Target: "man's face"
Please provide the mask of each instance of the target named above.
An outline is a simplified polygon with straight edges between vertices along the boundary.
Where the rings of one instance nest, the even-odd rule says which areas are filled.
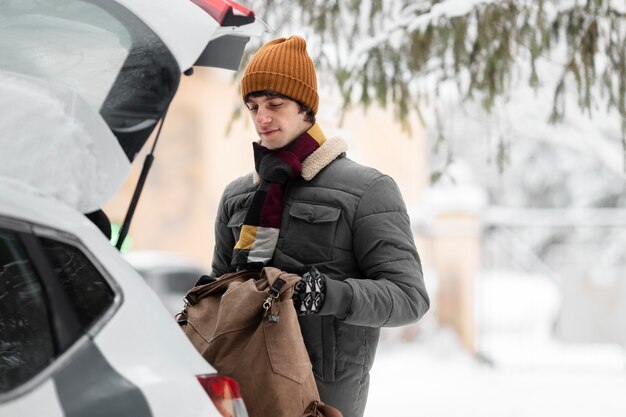
[[[273,150],[283,148],[311,127],[312,123],[305,121],[305,113],[300,111],[299,105],[294,101],[281,97],[277,97],[259,96],[261,97],[249,97],[246,104],[248,108],[256,130],[261,140],[261,144],[267,148]]]

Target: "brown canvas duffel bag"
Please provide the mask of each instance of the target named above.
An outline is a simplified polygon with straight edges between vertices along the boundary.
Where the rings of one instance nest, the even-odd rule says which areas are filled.
[[[224,275],[216,281],[192,288],[186,296],[188,304],[178,316],[182,329],[199,352],[220,374],[234,378],[239,384],[250,417],[289,417],[312,416],[341,417],[341,413],[336,409],[320,402],[311,364],[302,337],[296,312],[292,301],[293,287],[301,277],[270,267],[266,267],[259,271],[243,271]]]

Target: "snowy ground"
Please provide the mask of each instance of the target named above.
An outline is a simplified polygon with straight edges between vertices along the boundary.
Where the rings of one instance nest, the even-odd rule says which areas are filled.
[[[477,308],[478,330],[478,347],[481,357],[474,357],[466,352],[451,331],[436,325],[433,315],[427,316],[419,328],[420,332],[409,342],[401,340],[408,332],[402,329],[385,329],[371,376],[370,394],[365,416],[427,417],[541,417],[545,416],[590,417],[626,417],[626,352],[616,344],[568,344],[560,342],[551,335],[550,327],[559,302],[558,295],[547,281],[511,274],[482,276],[477,287],[478,302],[487,308]],[[532,307],[527,300],[533,300]]]
[[[366,417],[391,416],[397,417],[438,416],[487,417],[491,416],[522,417],[560,416],[575,417],[582,416],[621,417],[626,416],[626,370],[623,351],[613,346],[572,346],[548,343],[527,356],[527,361],[520,363],[520,357],[511,357],[509,363],[503,362],[493,367],[468,356],[450,332],[440,329],[423,335],[411,343],[382,342],[373,370]]]

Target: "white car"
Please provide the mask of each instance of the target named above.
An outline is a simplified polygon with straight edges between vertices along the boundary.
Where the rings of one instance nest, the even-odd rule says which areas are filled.
[[[107,220],[94,215],[116,193],[129,172],[130,162],[162,119],[177,88],[180,77],[194,65],[236,67],[246,41],[265,29],[252,13],[228,0],[22,0],[0,2],[0,221],[0,417],[83,416],[132,416],[241,417],[247,415],[235,381],[221,376],[195,350],[149,286],[103,235]]]

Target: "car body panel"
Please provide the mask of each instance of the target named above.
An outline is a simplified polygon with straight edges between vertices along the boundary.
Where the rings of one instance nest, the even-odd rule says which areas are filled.
[[[74,417],[107,417],[113,415],[131,415],[135,417],[151,417],[152,413],[149,405],[141,389],[112,368],[100,350],[95,346],[91,340],[87,340],[53,376],[56,385],[58,398],[65,413]]]
[[[34,195],[17,183],[0,180],[0,217],[19,223],[21,230],[27,225],[38,234],[74,242],[87,255],[93,258],[95,265],[115,289],[119,296],[113,306],[87,334],[51,365],[50,369],[42,372],[47,378],[34,384],[25,392],[7,402],[0,401],[0,416],[24,401],[31,403],[31,398],[50,397],[43,390],[49,390],[49,380],[59,378],[63,383],[87,368],[85,364],[75,363],[76,355],[86,349],[90,357],[102,357],[98,373],[115,376],[117,381],[128,381],[128,387],[137,387],[150,405],[154,416],[178,415],[197,416],[217,415],[214,406],[194,376],[200,374],[215,373],[214,369],[201,357],[183,334],[174,319],[143,279],[118,253],[95,226],[79,213],[62,203],[40,195]],[[65,402],[64,408],[80,407],[84,397],[69,395],[63,389],[56,389]],[[28,409],[21,417],[43,415]],[[141,404],[136,394],[131,394],[128,400]],[[174,395],[178,401],[171,401]],[[90,365],[89,372],[95,371]]]
[[[8,417],[16,416],[23,417],[35,416],[40,417],[44,416],[49,417],[64,417],[65,415],[57,397],[56,386],[54,380],[48,379],[36,388],[23,395],[5,403],[0,402],[0,415]]]
[[[195,62],[211,39],[214,31],[220,26],[217,21],[189,0],[115,0],[137,16],[151,28],[163,41],[170,50],[176,59],[182,72],[193,66]]]

